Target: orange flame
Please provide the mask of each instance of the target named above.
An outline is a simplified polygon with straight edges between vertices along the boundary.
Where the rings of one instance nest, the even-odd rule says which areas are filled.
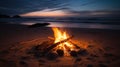
[[[69,38],[69,36],[65,31],[61,31],[61,30],[55,27],[52,28],[52,29],[54,33],[54,37],[55,39],[54,43],[56,43],[68,38]],[[69,48],[69,50],[73,50],[74,48],[74,46],[68,41],[60,44],[55,48],[64,50],[65,54],[68,50],[67,48]]]

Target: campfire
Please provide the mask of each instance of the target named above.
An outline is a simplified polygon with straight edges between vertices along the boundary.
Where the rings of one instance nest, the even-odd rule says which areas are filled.
[[[56,46],[55,49],[56,50],[64,50],[62,51],[66,54],[64,55],[69,55],[69,52],[76,49],[77,47],[78,49],[78,46],[72,43],[71,38],[72,38],[74,37],[69,35],[69,33],[68,35],[66,31],[63,31],[58,28],[55,27],[53,28],[52,29],[54,33],[54,43],[56,43],[61,42],[61,43]],[[62,42],[63,40],[65,42]]]
[[[70,56],[77,57],[79,55],[87,55],[88,53],[88,51],[83,47],[85,46],[81,45],[72,39],[74,36],[69,34],[64,30],[59,28],[54,27],[52,28],[54,36],[55,37],[47,37],[50,39],[47,41],[45,41],[40,44],[37,44],[35,45],[28,51],[29,53],[34,55],[34,56],[39,58],[40,57],[46,57],[50,59],[52,58],[53,60],[55,57]]]
[[[53,42],[51,43],[52,42],[48,42],[41,44],[42,45],[40,46],[41,45],[38,45],[39,49],[38,50],[43,52],[41,54],[45,55],[50,53],[53,52],[57,53],[59,56],[67,56],[71,55],[71,52],[73,54],[78,51],[79,48],[80,50],[80,47],[72,42],[72,40],[70,40],[74,37],[71,35],[71,37],[68,33],[67,35],[67,32],[55,27],[52,28],[54,34],[54,38],[52,37],[50,37],[48,38],[52,39]],[[41,47],[41,46],[42,46],[42,50]]]

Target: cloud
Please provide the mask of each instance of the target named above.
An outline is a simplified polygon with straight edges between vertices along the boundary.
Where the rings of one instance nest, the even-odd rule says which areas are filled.
[[[59,9],[61,10],[57,9],[53,10],[55,9],[44,9],[44,10],[32,12],[27,13],[23,14],[21,14],[21,16],[34,17],[63,17],[74,16],[74,13],[71,13],[67,11],[63,10]]]
[[[67,4],[68,3],[66,2],[70,0],[11,0],[12,1],[6,0],[0,0],[0,13],[5,14],[18,14],[30,12],[44,10],[42,9],[47,9],[50,8],[48,9],[53,8],[61,8]]]
[[[105,0],[89,0],[91,1],[85,0],[0,0],[0,14],[9,14],[7,15],[23,14],[32,12],[41,11],[47,9],[51,9],[48,11],[56,11],[61,10],[67,13],[68,14],[73,14],[82,16],[95,15],[93,16],[97,15],[95,16],[100,15],[107,15],[108,13],[109,12],[102,13],[105,11],[101,12],[103,11],[100,12],[96,11],[92,12],[94,11],[88,11],[91,10],[103,10],[101,9],[105,10],[108,9],[113,10],[111,9],[118,10],[119,6],[118,2],[120,1],[109,0],[111,1]],[[81,11],[83,10],[89,10],[87,11]]]
[[[105,10],[97,11],[79,11],[69,10],[69,12],[68,10],[69,14],[74,14],[75,16],[82,17],[103,17],[108,16],[113,17],[111,16],[115,17],[119,16],[120,18],[120,11],[103,11]]]
[[[41,11],[29,12],[30,13],[21,14],[21,16],[32,17],[107,17],[105,16],[109,17],[107,16],[111,17],[114,16],[112,17],[117,17],[118,16],[119,18],[120,14],[119,12],[120,12],[120,11],[77,11],[72,10],[68,8],[57,8],[55,9],[45,9]]]

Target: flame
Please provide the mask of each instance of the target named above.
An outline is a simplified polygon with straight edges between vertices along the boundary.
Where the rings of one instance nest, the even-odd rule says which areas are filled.
[[[55,27],[52,28],[52,29],[54,33],[54,37],[55,39],[54,43],[56,43],[68,38],[69,38],[69,35],[65,32],[67,31],[62,31],[59,29]],[[62,43],[57,46],[56,48],[58,49],[62,49],[65,53],[68,52],[69,49],[70,51],[74,49],[74,46],[68,41],[63,43]]]

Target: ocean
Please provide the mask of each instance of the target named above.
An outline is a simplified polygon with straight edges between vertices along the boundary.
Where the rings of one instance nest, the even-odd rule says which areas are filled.
[[[107,29],[116,30],[120,30],[120,21],[119,17],[91,17],[93,18],[89,17],[83,17],[79,18],[0,18],[0,24],[5,24],[3,23],[12,24],[16,24],[27,25],[31,25],[37,23],[49,23],[51,24],[46,27],[63,27],[78,28],[87,28],[102,29]]]

